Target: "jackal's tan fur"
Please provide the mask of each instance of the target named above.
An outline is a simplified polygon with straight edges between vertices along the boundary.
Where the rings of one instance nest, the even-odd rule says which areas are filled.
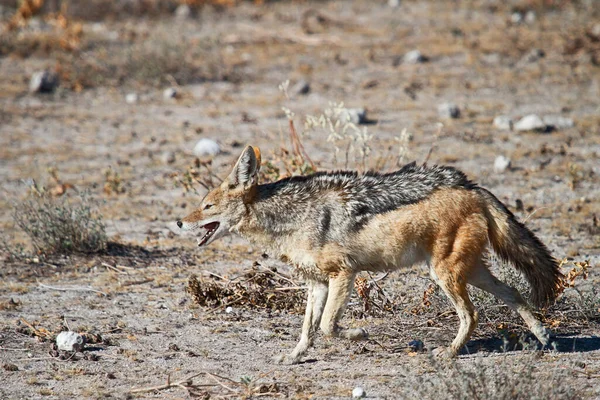
[[[338,324],[351,293],[355,276],[359,271],[387,271],[422,263],[429,265],[431,277],[443,290],[453,303],[460,319],[459,332],[446,353],[455,356],[466,343],[477,324],[477,314],[469,298],[467,284],[478,287],[495,295],[520,314],[536,337],[545,345],[549,343],[549,334],[517,291],[495,278],[485,264],[488,241],[500,257],[510,262],[525,275],[532,286],[532,300],[539,306],[553,301],[560,291],[562,278],[555,260],[536,236],[517,220],[511,212],[488,191],[471,182],[459,171],[449,167],[421,167],[411,164],[392,174],[336,172],[291,178],[266,185],[259,185],[260,151],[249,146],[244,151],[227,179],[204,198],[200,207],[178,223],[181,228],[199,233],[199,245],[205,245],[230,232],[234,232],[263,247],[272,254],[292,264],[305,278],[309,287],[306,311],[300,341],[292,353],[281,358],[284,362],[297,363],[312,344],[318,326],[327,335],[357,340],[367,338],[363,329],[342,329]]]

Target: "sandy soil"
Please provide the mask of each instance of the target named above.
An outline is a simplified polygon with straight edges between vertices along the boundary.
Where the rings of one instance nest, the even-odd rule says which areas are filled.
[[[502,388],[504,377],[526,394],[555,387],[554,398],[600,397],[600,309],[586,319],[557,312],[547,319],[563,321],[556,327],[556,350],[503,350],[503,344],[527,332],[519,323],[500,328],[491,311],[456,364],[464,373],[454,376],[453,367],[431,361],[428,353],[407,351],[408,341],[419,338],[429,348],[449,343],[459,321],[443,301],[415,316],[409,310],[419,304],[429,283],[424,267],[392,274],[381,283],[386,293],[401,305],[394,313],[364,313],[355,298],[343,323],[369,327],[372,338],[362,344],[320,337],[305,363],[293,366],[276,365],[271,357],[292,350],[300,331],[301,313],[278,310],[261,310],[233,305],[233,312],[196,306],[184,289],[191,274],[206,276],[207,271],[231,278],[245,272],[255,261],[293,276],[291,268],[262,256],[262,250],[233,236],[199,250],[193,238],[180,236],[173,221],[189,213],[201,198],[174,186],[174,177],[194,162],[193,147],[200,138],[217,139],[224,151],[213,159],[213,170],[223,178],[245,143],[258,145],[267,160],[287,141],[287,121],[282,106],[294,111],[296,127],[302,127],[302,115],[317,115],[333,101],[368,109],[372,166],[381,155],[397,153],[397,138],[404,127],[412,136],[405,161],[440,163],[456,166],[497,195],[546,242],[557,258],[591,262],[590,277],[578,289],[593,296],[600,280],[600,227],[600,46],[590,33],[599,16],[589,7],[535,7],[536,1],[491,7],[484,2],[405,1],[396,9],[382,2],[361,1],[349,3],[281,3],[261,7],[245,4],[222,11],[205,8],[196,19],[182,21],[166,15],[157,20],[135,19],[83,23],[84,37],[126,57],[129,44],[120,38],[134,34],[134,41],[180,43],[174,61],[210,41],[217,49],[194,55],[194,62],[217,64],[236,78],[186,80],[178,86],[179,99],[164,100],[162,92],[168,85],[127,79],[120,85],[100,85],[77,92],[62,86],[53,94],[29,94],[26,89],[31,72],[56,66],[56,54],[0,57],[0,179],[3,193],[0,223],[10,247],[29,242],[11,219],[11,201],[24,197],[27,179],[48,180],[47,167],[57,168],[60,178],[98,199],[112,244],[105,254],[89,256],[56,256],[41,261],[4,259],[0,275],[0,398],[96,398],[117,397],[180,398],[192,395],[181,387],[130,395],[132,389],[159,385],[195,374],[199,394],[235,398],[257,396],[330,398],[349,397],[354,386],[364,387],[369,398],[434,397],[438,389],[458,398],[445,382],[472,382],[465,371],[479,371],[484,377],[474,385]],[[22,319],[53,334],[65,327],[102,336],[67,361],[51,355],[51,343],[28,333]],[[545,133],[500,131],[491,124],[500,113],[516,119],[531,113],[571,117],[575,126]],[[339,168],[325,131],[304,135],[304,147],[322,169]],[[122,194],[104,194],[106,168],[119,172],[125,190]],[[277,86],[288,78],[292,86],[302,78],[310,83],[310,93],[284,96]],[[461,118],[447,120],[438,114],[438,104],[453,102],[461,108]],[[510,23],[513,12],[533,3],[534,22]],[[402,61],[402,55],[417,48],[429,59],[413,65]],[[512,167],[503,173],[494,172],[494,161],[499,154],[510,158]],[[138,93],[139,101],[130,105],[124,100],[128,93]],[[98,50],[92,46],[80,58],[94,57]],[[502,389],[488,389],[488,397],[498,396]],[[542,49],[543,57],[530,56],[535,49]],[[516,210],[517,199],[523,203],[523,210]]]

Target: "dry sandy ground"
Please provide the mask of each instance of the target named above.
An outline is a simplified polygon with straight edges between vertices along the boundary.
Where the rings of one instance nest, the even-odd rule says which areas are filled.
[[[219,12],[206,8],[197,19],[122,20],[83,24],[84,33],[112,51],[127,53],[127,44],[118,39],[129,34],[151,46],[161,40],[182,43],[180,58],[205,42],[218,43],[214,51],[194,55],[195,63],[216,63],[237,78],[182,82],[179,100],[163,100],[164,86],[126,79],[121,87],[106,85],[75,92],[62,87],[50,95],[27,94],[29,73],[57,64],[54,53],[22,59],[9,55],[0,58],[0,178],[3,194],[0,222],[11,247],[28,240],[12,223],[10,200],[24,197],[27,178],[45,181],[47,167],[56,167],[62,180],[87,190],[99,201],[113,245],[105,255],[49,258],[46,262],[4,260],[0,274],[0,398],[124,398],[132,389],[160,385],[198,373],[196,391],[217,397],[259,396],[328,398],[349,397],[354,386],[362,386],[372,398],[449,397],[471,396],[469,386],[457,390],[452,381],[488,388],[484,397],[498,397],[514,386],[513,396],[549,398],[548,388],[555,388],[554,398],[600,397],[600,365],[599,310],[592,310],[588,319],[555,313],[548,320],[559,320],[556,351],[521,350],[502,352],[503,338],[527,333],[517,322],[506,329],[485,318],[457,367],[436,364],[426,353],[405,351],[408,341],[419,338],[429,348],[449,343],[459,322],[446,304],[411,317],[410,311],[363,315],[359,304],[352,305],[344,324],[370,327],[371,339],[363,344],[320,338],[304,364],[284,367],[271,362],[273,356],[292,349],[300,331],[301,314],[275,310],[266,311],[234,306],[232,313],[195,306],[184,288],[190,275],[211,272],[232,278],[250,267],[256,261],[294,276],[286,266],[262,257],[261,250],[235,237],[198,249],[193,238],[179,236],[173,222],[191,211],[201,198],[174,187],[173,174],[182,173],[193,161],[192,149],[199,138],[217,139],[224,151],[213,159],[213,171],[224,177],[245,142],[261,146],[266,160],[287,140],[287,121],[281,106],[294,110],[296,126],[302,128],[302,116],[319,114],[332,101],[367,108],[374,123],[368,126],[373,164],[382,154],[397,153],[397,138],[404,127],[412,135],[406,160],[425,161],[454,165],[495,193],[513,209],[520,198],[525,210],[516,211],[560,259],[590,260],[590,276],[580,291],[590,294],[599,285],[600,235],[600,57],[598,41],[588,34],[599,17],[591,7],[578,9],[569,4],[559,9],[536,7],[537,1],[491,6],[475,2],[405,1],[397,9],[380,2],[361,1],[353,3],[285,3],[259,7],[244,5]],[[67,361],[50,355],[51,343],[26,334],[21,318],[55,334],[64,325],[75,331],[100,333],[102,339]],[[424,267],[390,275],[381,285],[406,311],[419,304],[429,284]],[[495,129],[491,120],[501,113],[517,119],[531,113],[572,117],[576,126],[547,133],[520,133]],[[303,137],[308,154],[325,169],[341,166],[333,161],[333,148],[324,130]],[[124,194],[103,194],[104,171],[110,167],[123,178]],[[308,95],[292,93],[287,100],[277,86],[286,79],[311,82]],[[159,399],[189,397],[182,387],[134,395]],[[441,119],[436,108],[443,102],[454,102],[462,109],[459,119]],[[512,12],[533,3],[535,21],[511,24]],[[397,61],[416,48],[429,59],[416,65]],[[499,154],[510,158],[513,166],[502,174],[494,172],[494,160]],[[127,92],[140,96],[136,104],[125,103]],[[90,287],[97,292],[55,289]],[[529,57],[534,49],[542,49],[544,57]],[[100,50],[91,47],[82,60]]]

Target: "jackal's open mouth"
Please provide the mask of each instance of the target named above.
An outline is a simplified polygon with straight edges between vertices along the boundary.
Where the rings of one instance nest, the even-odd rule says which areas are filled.
[[[206,232],[202,237],[198,239],[198,246],[201,246],[205,244],[212,236],[217,230],[219,227],[220,223],[218,222],[211,222],[201,227],[206,230]]]

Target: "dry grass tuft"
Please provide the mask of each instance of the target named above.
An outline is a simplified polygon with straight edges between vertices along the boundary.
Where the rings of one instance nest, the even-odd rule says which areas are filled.
[[[404,396],[399,397],[427,399],[439,399],[442,392],[445,399],[460,400],[474,399],[527,400],[533,399],[540,400],[564,400],[581,398],[581,393],[571,386],[569,373],[564,369],[549,371],[541,371],[538,367],[540,355],[535,353],[524,358],[523,362],[516,363],[508,357],[504,357],[493,363],[488,363],[482,358],[477,358],[474,362],[464,363],[454,360],[444,362],[436,360],[432,355],[429,360],[432,372],[425,375],[415,377],[405,388]],[[543,376],[545,372],[551,375],[551,379]]]
[[[86,193],[81,193],[70,199],[64,196],[60,198],[53,198],[46,194],[34,195],[19,203],[13,203],[12,215],[15,222],[29,237],[35,250],[39,254],[46,254],[94,253],[104,251],[107,246],[107,237],[105,231],[105,227],[102,216],[96,210],[96,206]]]

